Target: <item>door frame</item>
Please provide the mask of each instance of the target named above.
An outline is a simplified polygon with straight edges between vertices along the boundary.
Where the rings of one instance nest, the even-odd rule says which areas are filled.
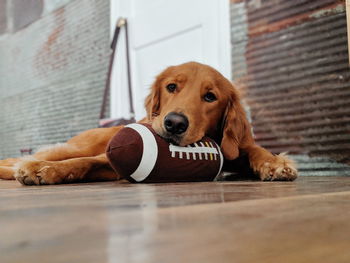
[[[217,16],[219,20],[218,22],[219,46],[219,59],[221,67],[220,72],[227,78],[232,81],[231,40],[230,6],[230,0],[211,0],[218,2],[218,12]],[[112,73],[116,79],[114,83],[116,85],[111,84],[110,97],[110,114],[111,118],[122,117],[129,118],[128,113],[123,109],[119,109],[122,113],[117,116],[118,108],[118,104],[122,99],[117,97],[115,87],[122,87],[126,85],[122,80],[122,74],[126,75],[125,66],[120,60],[116,60],[115,66],[120,69],[122,69]],[[130,0],[110,0],[110,39],[112,40],[116,24],[118,17],[130,17],[131,13],[131,5]],[[123,38],[118,41],[121,50],[125,48]],[[132,66],[134,64],[133,59],[133,54],[130,54]],[[132,79],[135,79],[134,73],[136,72],[132,71]],[[117,55],[124,51],[118,52],[117,50]],[[130,52],[132,53],[132,48],[130,48]]]

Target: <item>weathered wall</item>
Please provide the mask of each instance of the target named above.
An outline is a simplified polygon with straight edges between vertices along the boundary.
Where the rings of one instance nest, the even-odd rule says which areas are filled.
[[[231,5],[233,53],[233,75],[236,81],[241,82],[249,106],[255,133],[258,143],[274,152],[289,151],[299,163],[301,174],[316,175],[350,175],[350,73],[348,63],[348,53],[346,25],[345,2],[337,0],[303,0],[291,1],[283,0],[249,1],[233,0]]]
[[[4,13],[0,12],[0,42],[0,103],[1,107],[0,116],[0,158],[18,156],[21,148],[36,148],[41,145],[55,143],[64,141],[83,130],[96,127],[99,113],[107,68],[109,49],[109,1],[100,0],[30,1],[19,0],[11,1],[0,0],[0,10],[8,10]]]

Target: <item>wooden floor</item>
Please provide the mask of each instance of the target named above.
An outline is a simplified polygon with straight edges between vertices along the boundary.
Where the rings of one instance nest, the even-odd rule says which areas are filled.
[[[303,177],[294,182],[259,182],[249,181],[144,185],[121,184],[116,182],[51,186],[25,187],[10,181],[0,181],[0,262],[75,262],[150,262],[154,263],[181,262],[276,262],[280,263],[291,262],[295,263],[308,262],[350,262],[350,177]]]

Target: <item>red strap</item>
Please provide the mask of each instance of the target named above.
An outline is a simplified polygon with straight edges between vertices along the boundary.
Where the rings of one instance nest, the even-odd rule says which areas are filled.
[[[126,18],[119,18],[116,26],[113,38],[111,45],[112,53],[110,57],[109,65],[108,69],[107,76],[103,98],[100,114],[100,119],[104,119],[105,115],[105,111],[107,102],[107,98],[110,91],[110,87],[111,77],[114,61],[115,53],[120,31],[123,26],[125,27],[126,52],[127,70],[129,100],[131,117],[133,118],[135,114],[134,110],[132,92],[131,72],[130,65],[129,49],[128,30],[127,22]]]

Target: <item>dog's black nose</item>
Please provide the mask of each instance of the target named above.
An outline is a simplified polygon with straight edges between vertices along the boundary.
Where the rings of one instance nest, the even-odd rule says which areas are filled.
[[[165,129],[170,133],[173,134],[180,134],[184,133],[187,129],[189,124],[187,117],[181,114],[180,114],[172,112],[165,117],[164,122]]]

